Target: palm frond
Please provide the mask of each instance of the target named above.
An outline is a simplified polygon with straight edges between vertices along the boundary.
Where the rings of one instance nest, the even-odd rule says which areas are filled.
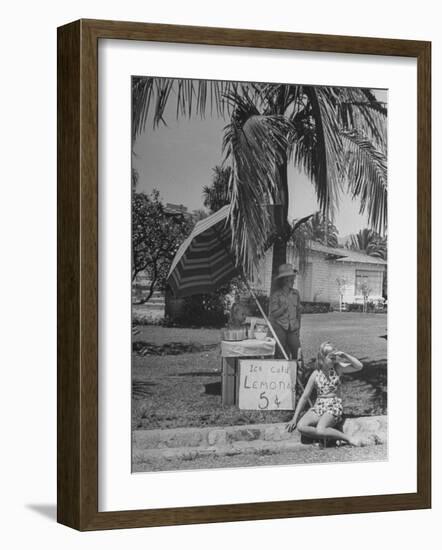
[[[307,120],[310,125],[310,134],[304,143],[296,136],[293,141],[295,163],[300,162],[314,183],[316,193],[321,210],[332,217],[339,198],[342,187],[342,180],[340,171],[343,165],[343,148],[339,133],[339,127],[337,114],[338,104],[337,92],[335,88],[304,86],[303,91],[308,98],[309,106],[306,112]]]
[[[360,202],[360,214],[367,212],[370,225],[377,231],[381,233],[385,231],[387,223],[387,164],[386,157],[381,151],[377,150],[371,142],[354,131],[350,132],[341,131],[341,135],[349,154],[346,166],[348,182],[348,189],[353,198],[358,198]]]
[[[162,123],[166,125],[166,122],[164,118],[164,112],[166,108],[170,94],[173,88],[174,84],[174,80],[170,79],[155,79],[156,100],[154,110],[154,125],[158,125]]]
[[[269,206],[279,199],[279,175],[276,167],[282,162],[287,148],[287,136],[291,125],[283,116],[262,115],[249,97],[230,94],[228,99],[235,107],[231,123],[225,127],[223,143],[224,162],[231,167],[229,186],[229,194],[231,198],[231,207],[230,216],[233,238],[232,244],[236,253],[237,262],[243,266],[249,275],[263,253],[267,241],[273,229],[272,219]]]
[[[137,134],[145,127],[149,111],[149,107],[151,103],[152,99],[154,79],[152,78],[133,76],[132,79],[132,139],[134,140]]]
[[[339,91],[339,107],[340,125],[344,131],[355,131],[364,136],[375,144],[381,150],[386,154],[387,140],[387,110],[382,104],[378,102],[373,94],[370,90],[361,88],[341,88]]]
[[[282,115],[286,115],[288,109],[294,105],[295,101],[294,95],[298,87],[295,85],[279,84],[270,83],[261,85],[260,90],[261,94],[260,96],[263,102],[263,114]]]
[[[302,218],[294,220],[292,227],[292,232],[296,231],[298,228],[310,220],[315,214],[316,213],[312,213]]]
[[[172,99],[175,103],[175,110],[177,119],[181,116],[189,118],[195,115],[204,117],[209,110],[212,116],[215,112],[217,117],[223,117],[230,112],[228,103],[226,99],[226,94],[235,92],[239,86],[243,89],[248,89],[251,85],[225,81],[213,81],[136,76],[132,80],[132,135],[133,139],[145,129],[149,116],[152,116],[152,123],[154,127],[166,123],[165,112]]]
[[[370,89],[364,88],[362,88],[361,91],[365,96],[366,97],[369,104],[370,108],[380,113],[383,117],[387,117],[388,113],[388,110],[385,104],[385,103],[379,101]]]
[[[328,217],[324,215],[321,211],[316,211],[310,218],[303,227],[310,241],[318,242],[326,246],[337,247],[338,245],[338,229]]]

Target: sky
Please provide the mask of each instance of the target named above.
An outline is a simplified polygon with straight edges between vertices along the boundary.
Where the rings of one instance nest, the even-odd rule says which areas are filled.
[[[133,168],[139,172],[137,191],[150,192],[154,189],[158,189],[163,201],[186,206],[190,211],[203,208],[202,187],[211,183],[214,167],[222,163],[222,142],[223,130],[228,121],[209,114],[203,119],[196,117],[189,119],[184,118],[176,119],[173,99],[166,111],[165,119],[168,125],[153,129],[151,123],[146,125],[145,131],[136,138],[133,150]],[[319,210],[311,180],[291,164],[288,169],[289,195],[289,219],[295,219],[312,213]],[[334,221],[341,237],[357,232],[368,225],[366,215],[359,215],[359,204],[346,194],[342,194],[338,210]],[[379,99],[386,100],[386,92],[378,92]]]

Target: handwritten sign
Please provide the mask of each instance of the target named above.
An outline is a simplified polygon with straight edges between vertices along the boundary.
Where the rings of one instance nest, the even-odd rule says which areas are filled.
[[[251,359],[240,360],[239,403],[239,409],[256,410],[293,410],[295,406],[296,372],[296,361],[279,360],[271,359],[269,360]]]

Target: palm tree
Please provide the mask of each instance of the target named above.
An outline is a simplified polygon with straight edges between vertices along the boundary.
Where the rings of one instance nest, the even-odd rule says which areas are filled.
[[[371,256],[387,260],[387,238],[380,235],[374,231],[368,228],[364,228],[356,234],[350,236],[350,239],[347,243],[347,248],[358,251],[362,251]]]
[[[273,269],[285,261],[287,243],[292,231],[288,222],[289,186],[287,169],[289,161],[303,169],[313,182],[321,212],[332,221],[341,191],[345,189],[355,198],[360,199],[360,213],[367,212],[370,225],[380,231],[385,231],[387,200],[386,138],[386,109],[369,89],[301,86],[296,85],[201,81],[178,79],[134,77],[133,82],[133,139],[144,129],[151,111],[154,127],[164,122],[164,111],[172,96],[175,100],[177,116],[203,116],[209,111],[217,116],[230,117],[230,122],[225,128],[223,144],[224,164],[230,167],[229,192],[231,203],[230,217],[237,260],[249,272],[270,244],[274,245]]]

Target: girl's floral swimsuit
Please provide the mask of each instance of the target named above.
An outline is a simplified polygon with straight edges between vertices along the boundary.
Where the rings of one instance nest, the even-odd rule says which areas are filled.
[[[340,384],[340,378],[333,366],[332,368],[331,366],[327,377],[322,370],[318,370],[315,382],[317,393],[317,399],[311,410],[315,412],[319,416],[321,416],[328,412],[332,414],[337,421],[341,420],[343,413],[342,399],[336,396],[326,397],[325,396],[336,393]]]

